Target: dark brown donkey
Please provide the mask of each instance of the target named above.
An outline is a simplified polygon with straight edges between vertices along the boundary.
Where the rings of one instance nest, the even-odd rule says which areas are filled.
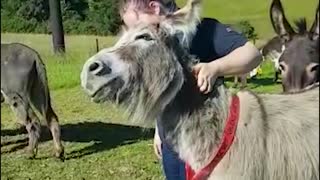
[[[317,9],[314,22],[309,31],[307,30],[306,19],[301,19],[295,23],[297,27],[297,32],[295,32],[286,19],[284,11],[280,0],[273,0],[270,10],[270,16],[273,27],[285,48],[280,56],[279,61],[279,68],[281,75],[282,79],[282,83],[284,92],[296,92],[301,90],[315,83],[319,82],[319,4]]]
[[[47,79],[45,66],[37,52],[31,48],[22,44],[16,43],[10,44],[1,44],[1,102],[4,101],[9,104],[17,119],[21,123],[25,125],[29,136],[29,149],[30,157],[33,158],[37,153],[38,142],[40,135],[40,122],[33,108],[38,111],[45,120],[52,134],[55,148],[55,156],[63,159],[64,149],[61,143],[60,134],[60,127],[58,122],[58,118],[51,106],[50,96]]]

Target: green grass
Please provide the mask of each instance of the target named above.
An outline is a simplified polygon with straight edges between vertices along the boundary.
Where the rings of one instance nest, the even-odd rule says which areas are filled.
[[[152,130],[133,126],[128,121],[122,110],[116,108],[110,104],[99,105],[91,102],[79,86],[79,75],[83,64],[88,57],[94,53],[94,47],[95,37],[91,36],[67,36],[67,54],[63,57],[57,57],[52,55],[50,41],[50,37],[46,35],[14,34],[2,34],[2,42],[21,42],[29,45],[34,48],[39,52],[46,64],[52,99],[53,106],[59,117],[62,130],[62,137],[66,152],[66,161],[62,163],[52,158],[52,144],[51,137],[47,129],[43,127],[43,137],[39,149],[37,160],[30,160],[26,159],[26,142],[27,138],[26,133],[18,130],[13,115],[7,105],[1,104],[1,140],[2,144],[1,153],[1,178],[7,179],[84,179],[163,179],[161,172],[161,167],[153,153],[152,144]],[[252,89],[258,92],[280,92],[280,86],[273,84],[270,80],[273,74],[271,64],[267,63],[263,65],[263,75],[256,81],[249,83],[248,88]],[[100,38],[102,44],[111,45],[113,37]],[[232,85],[232,80],[227,82],[228,85]]]
[[[67,160],[63,163],[52,158],[52,142],[48,130],[44,128],[37,159],[31,160],[26,159],[26,133],[18,130],[13,116],[7,105],[1,105],[1,177],[5,179],[30,179],[34,180],[53,179],[80,179],[103,179],[163,179],[159,162],[157,161],[152,148],[152,130],[131,125],[122,111],[109,104],[98,105],[91,102],[81,89],[79,75],[83,64],[89,57],[95,53],[95,38],[99,39],[101,48],[109,46],[114,43],[115,37],[77,36],[65,36],[67,52],[64,57],[57,57],[52,54],[51,36],[47,35],[1,33],[1,42],[19,42],[29,45],[38,51],[42,57],[46,65],[53,106],[59,117],[62,130],[62,137],[65,147]],[[238,0],[218,1],[206,0],[204,6],[204,16],[217,18],[226,23],[230,23],[245,19],[250,21],[256,28],[262,40],[271,37],[273,33],[268,17],[268,9],[269,1],[261,0]],[[280,85],[272,83],[273,73],[271,62],[267,62],[262,65],[264,74],[256,80],[249,81],[248,88],[260,93],[261,92],[278,93],[281,89]],[[312,20],[317,0],[308,0],[308,3],[298,0],[283,0],[290,21],[301,16],[306,16],[309,22]],[[232,78],[227,81],[228,86],[232,85]]]
[[[62,130],[63,138],[67,156],[65,161],[61,162],[51,157],[51,148],[52,144],[47,132],[40,145],[39,149],[39,153],[36,160],[30,160],[26,159],[24,150],[22,148],[26,145],[22,143],[5,146],[1,150],[2,155],[1,158],[1,177],[5,179],[37,179],[41,180],[47,178],[54,179],[139,179],[160,179],[160,171],[158,162],[155,159],[151,150],[151,142],[144,137],[150,137],[151,133],[143,133],[140,128],[95,121],[88,121],[81,123],[70,122],[70,124],[62,124]],[[25,139],[24,135],[17,135],[9,140]],[[11,134],[16,132],[8,130],[2,130],[2,134]]]
[[[66,44],[66,48],[67,54],[63,57],[57,57],[53,55],[51,40],[52,37],[50,35],[36,34],[23,34],[1,33],[2,42],[18,42],[23,43],[30,46],[36,50],[41,54],[43,60],[46,64],[47,72],[48,70],[49,85],[51,89],[68,88],[74,87],[79,84],[80,72],[83,64],[86,59],[95,53],[96,45],[95,46],[96,40],[94,39],[98,38],[100,48],[106,47],[111,45],[114,41],[115,37],[108,37],[86,36],[66,36],[65,39]]]
[[[25,155],[26,151],[26,134],[17,130],[17,125],[13,115],[8,106],[4,104],[1,105],[1,140],[2,144],[1,153],[1,178],[7,179],[79,179],[162,179],[160,166],[153,153],[151,135],[153,131],[139,127],[131,126],[126,117],[122,111],[109,104],[98,105],[90,101],[80,88],[80,72],[83,64],[90,55],[94,54],[96,37],[92,36],[66,36],[67,48],[67,54],[63,57],[57,57],[52,54],[50,40],[51,36],[43,35],[19,34],[2,34],[2,42],[19,42],[24,43],[36,49],[42,57],[46,65],[53,106],[59,117],[62,130],[63,142],[65,146],[67,160],[63,163],[58,161],[51,157],[52,151],[52,144],[51,137],[46,128],[42,128],[44,133],[39,149],[37,160],[28,160]],[[114,37],[98,37],[100,42],[101,46],[105,47],[113,42]]]
[[[227,23],[235,23],[241,20],[248,20],[255,28],[260,38],[264,39],[269,38],[274,36],[271,23],[269,17],[269,8],[272,1],[270,0],[204,0],[203,9],[203,16],[208,17],[212,17],[216,18],[222,22]],[[316,7],[317,7],[318,0],[308,0],[304,1],[298,0],[281,0],[282,3],[285,9],[285,12],[289,21],[293,24],[293,20],[302,17],[306,17],[310,27],[314,19]],[[180,6],[183,5],[186,0],[176,0]]]

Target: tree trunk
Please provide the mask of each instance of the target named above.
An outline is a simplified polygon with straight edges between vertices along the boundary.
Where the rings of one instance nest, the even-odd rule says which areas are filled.
[[[57,54],[65,53],[65,49],[64,34],[62,20],[61,11],[60,0],[49,0],[50,16],[50,25],[52,34],[53,46],[54,53]]]

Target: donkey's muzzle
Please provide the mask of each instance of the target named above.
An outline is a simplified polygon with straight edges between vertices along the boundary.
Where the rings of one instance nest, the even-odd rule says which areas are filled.
[[[114,78],[112,74],[112,69],[104,62],[99,60],[93,59],[91,59],[84,64],[80,77],[81,79],[81,84],[84,89],[88,95],[92,96],[93,95],[103,86],[104,86],[110,81]]]

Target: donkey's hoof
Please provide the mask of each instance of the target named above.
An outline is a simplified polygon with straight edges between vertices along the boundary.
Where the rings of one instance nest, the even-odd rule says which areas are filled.
[[[63,156],[58,159],[62,162],[66,161],[65,160],[65,157]]]
[[[63,162],[64,162],[65,158],[64,154],[63,154],[59,156],[56,156],[56,158]]]
[[[63,149],[59,151],[56,151],[54,154],[54,156],[62,161],[66,160],[65,159],[64,154],[64,150]]]
[[[27,155],[27,158],[31,160],[35,159],[36,155],[37,154],[31,153]]]
[[[28,156],[27,154],[28,159],[35,159],[35,158],[37,154],[38,150],[37,146],[36,148],[31,148],[29,147],[27,151]]]
[[[36,159],[35,158],[35,156],[28,156],[27,159],[32,160]]]

